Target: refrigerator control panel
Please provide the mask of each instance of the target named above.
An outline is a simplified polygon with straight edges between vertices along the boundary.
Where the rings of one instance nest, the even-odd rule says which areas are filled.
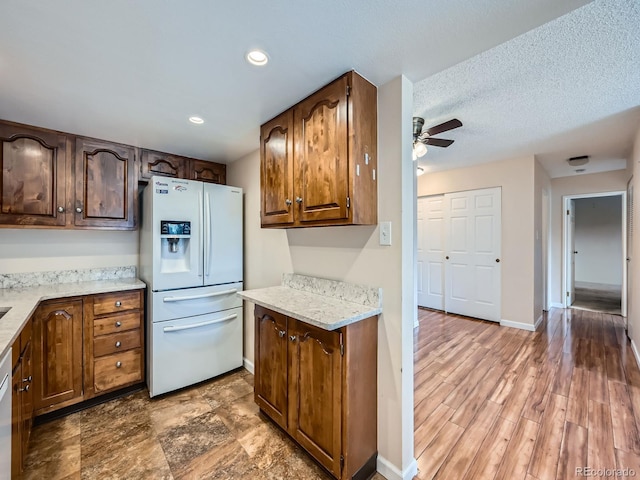
[[[167,221],[161,220],[161,235],[184,235],[189,236],[191,233],[191,222],[187,221]]]

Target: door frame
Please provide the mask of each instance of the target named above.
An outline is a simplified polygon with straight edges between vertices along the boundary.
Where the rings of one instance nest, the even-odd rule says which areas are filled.
[[[621,313],[624,318],[626,324],[627,310],[627,227],[626,223],[627,215],[627,195],[626,191],[612,191],[608,192],[591,193],[568,195],[563,195],[562,200],[562,227],[563,231],[562,236],[562,285],[563,289],[561,293],[562,297],[562,304],[564,308],[568,308],[566,293],[569,287],[568,283],[569,277],[567,273],[570,267],[571,255],[569,251],[570,247],[569,242],[569,227],[566,212],[569,208],[569,201],[578,199],[604,197],[621,196],[621,218],[622,254],[621,258],[622,266],[621,307]]]

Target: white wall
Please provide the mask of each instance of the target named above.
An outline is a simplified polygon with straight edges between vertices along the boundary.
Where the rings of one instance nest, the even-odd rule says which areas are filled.
[[[410,156],[412,132],[412,84],[402,76],[378,88],[378,205],[379,221],[392,221],[393,246],[385,247],[379,246],[379,228],[374,226],[331,227],[282,230],[261,229],[259,215],[259,160],[257,152],[227,166],[228,183],[245,188],[245,286],[251,288],[279,284],[282,272],[293,272],[383,288],[383,312],[379,319],[378,374],[378,435],[379,469],[389,479],[406,474],[410,476],[414,467],[413,450],[413,370],[412,337],[415,302],[413,271],[415,262],[413,246],[415,209],[414,166]],[[253,363],[253,332],[252,305],[247,305],[245,316],[245,357]]]
[[[0,273],[14,273],[106,267],[138,265],[138,256],[139,244],[137,231],[62,230],[46,229],[4,229],[0,230]]]
[[[556,306],[563,303],[563,295],[562,274],[564,257],[562,252],[563,234],[562,222],[564,211],[563,196],[607,192],[625,191],[629,177],[628,169],[608,172],[557,178],[551,179],[551,244],[550,248],[551,260],[550,282],[551,300]]]
[[[534,193],[535,161],[533,156],[511,160],[487,163],[470,167],[425,174],[418,178],[418,196],[430,195],[493,187],[502,187],[502,251],[501,258],[502,274],[501,303],[501,319],[518,323],[532,327],[539,316],[534,313],[534,300],[536,296],[534,266],[535,257],[534,250]]]
[[[616,196],[604,197],[584,198],[575,200],[575,250],[579,252],[575,258],[575,282],[584,282],[605,284],[613,286],[622,286],[622,196]]]
[[[544,197],[550,195],[551,185],[551,181],[547,172],[541,164],[536,160],[534,164],[534,171],[535,175],[534,184],[534,236],[533,240],[534,244],[534,254],[532,259],[533,265],[534,279],[533,284],[534,288],[533,309],[533,317],[537,320],[542,314],[545,307],[544,303],[545,295],[544,289],[545,285],[544,277],[546,268],[545,248],[548,251],[548,245],[544,245],[545,240],[544,235],[548,233],[549,225],[543,225],[543,221],[549,222],[548,212],[544,213],[543,210],[545,203]]]
[[[640,282],[640,266],[638,265],[640,257],[640,229],[638,228],[640,203],[638,199],[640,190],[640,127],[635,138],[633,152],[629,161],[631,164],[628,169],[632,175],[632,182],[634,193],[634,207],[632,212],[634,229],[631,243],[631,247],[628,252],[631,259],[628,265],[629,280],[628,287],[628,298],[627,313],[628,331],[636,357],[636,361],[640,364],[640,360],[638,357],[638,347],[640,344],[640,294],[639,290]]]

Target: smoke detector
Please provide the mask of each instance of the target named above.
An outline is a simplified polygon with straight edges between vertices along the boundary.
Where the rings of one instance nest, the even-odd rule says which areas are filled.
[[[576,167],[586,165],[589,161],[589,156],[585,155],[583,156],[572,157],[568,159],[567,158],[567,163],[572,167]]]

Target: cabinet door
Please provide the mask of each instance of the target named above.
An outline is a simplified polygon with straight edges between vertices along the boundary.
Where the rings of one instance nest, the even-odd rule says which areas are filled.
[[[294,110],[294,128],[296,160],[295,169],[296,182],[295,187],[296,203],[296,215],[299,222],[344,219],[348,217],[347,205],[348,185],[347,76],[344,76],[309,97],[296,106]]]
[[[135,229],[135,195],[136,187],[134,178],[135,148],[123,145],[112,144],[98,140],[80,138],[76,139],[75,171],[75,225],[78,226],[119,229]]]
[[[24,466],[26,458],[32,424],[33,414],[33,374],[32,343],[30,338],[29,338],[22,355],[21,398],[21,404],[22,440],[22,450],[21,461]]]
[[[211,183],[222,184],[226,184],[226,165],[212,162],[192,159],[190,162],[191,164],[191,179]]]
[[[261,162],[260,166],[261,196],[261,222],[263,226],[277,224],[290,224],[294,222],[294,210],[298,204],[294,203],[293,172],[293,112],[291,109],[261,126],[260,147]]]
[[[157,175],[175,178],[186,178],[188,169],[189,159],[184,157],[158,152],[147,150],[141,150],[140,170],[139,181],[148,181],[153,175]]]
[[[287,320],[285,316],[255,305],[255,366],[254,389],[255,400],[261,409],[283,428],[287,429],[287,402],[288,398],[287,389]]]
[[[65,402],[71,403],[75,399],[82,399],[83,394],[82,387],[82,300],[70,301],[72,302],[43,304],[36,310],[34,329],[34,406],[36,410],[45,408]]]
[[[326,468],[336,476],[340,477],[340,461],[342,441],[341,419],[342,411],[342,356],[341,352],[342,336],[340,332],[323,330],[288,318],[288,326],[291,366],[289,378],[289,431],[298,442]]]
[[[1,170],[0,225],[34,225],[61,226],[65,225],[66,195],[65,196],[66,160],[67,151],[65,135],[54,132],[47,132],[11,124],[1,124],[0,129],[0,164]]]
[[[14,365],[13,373],[11,383],[12,390],[11,428],[11,478],[20,478],[20,474],[22,470],[22,443],[23,426],[21,416],[21,403],[22,393],[21,389],[22,377],[22,370],[19,362],[18,365]]]

